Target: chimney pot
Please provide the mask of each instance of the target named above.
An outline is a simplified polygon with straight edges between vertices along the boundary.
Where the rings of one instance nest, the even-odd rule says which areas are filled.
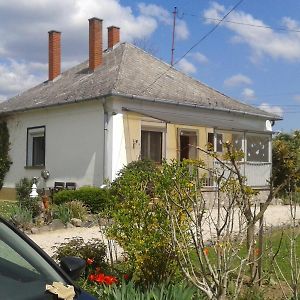
[[[89,19],[89,66],[90,70],[94,71],[97,67],[101,65],[103,60],[102,55],[102,43],[103,45],[102,38],[102,20],[94,17],[94,18]]]
[[[49,46],[48,44],[49,50],[49,62],[48,67],[49,77],[49,81],[53,81],[55,78],[61,74],[61,32],[53,30],[48,32],[49,36]]]
[[[107,28],[108,30],[108,48],[110,49],[114,47],[114,46],[120,42],[120,28],[115,26],[111,26]]]

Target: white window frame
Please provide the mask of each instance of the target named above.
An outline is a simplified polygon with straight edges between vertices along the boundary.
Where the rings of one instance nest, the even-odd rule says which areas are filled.
[[[153,132],[158,132],[162,134],[162,139],[161,160],[163,161],[166,157],[166,128],[159,127],[154,126],[152,127],[146,126],[142,126],[141,129],[141,134],[142,136],[142,131]],[[142,141],[142,137],[140,137],[141,142]],[[140,153],[140,157],[141,159],[141,155]],[[142,145],[141,146],[142,148]]]
[[[42,126],[31,127],[27,128],[27,136],[26,155],[26,167],[43,167],[45,166],[46,154],[46,128],[44,125]],[[33,138],[36,137],[44,137],[45,143],[44,160],[44,164],[42,165],[34,165],[33,162]]]

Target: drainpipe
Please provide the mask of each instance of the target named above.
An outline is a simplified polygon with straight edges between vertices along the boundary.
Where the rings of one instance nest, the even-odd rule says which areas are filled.
[[[103,139],[103,177],[102,184],[104,184],[104,182],[105,178],[109,178],[107,176],[107,144],[108,126],[108,114],[106,104],[106,98],[104,98],[103,103],[104,116],[103,121],[104,121],[103,126],[104,126]]]

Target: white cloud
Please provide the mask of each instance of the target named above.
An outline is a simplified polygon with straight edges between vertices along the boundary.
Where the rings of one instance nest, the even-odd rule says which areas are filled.
[[[184,58],[180,60],[177,65],[178,69],[179,69],[185,73],[188,74],[196,73],[197,71],[196,67],[190,62],[186,59]]]
[[[224,85],[228,87],[234,87],[242,85],[248,85],[252,84],[252,80],[248,77],[242,74],[237,74],[228,78],[224,81]]]
[[[170,26],[174,25],[173,24],[173,20],[172,13],[160,6],[154,4],[150,4],[140,3],[138,6],[141,13],[142,14],[149,17],[153,17],[163,24]],[[176,27],[176,37],[181,40],[186,40],[189,36],[189,31],[185,22],[185,21],[181,20],[177,20]]]
[[[281,116],[283,115],[283,109],[279,106],[273,106],[267,103],[261,103],[261,105],[259,105],[259,107],[260,109],[265,111],[276,115]]]
[[[22,0],[0,0],[0,57],[5,57],[5,61],[0,59],[0,91],[1,99],[8,97],[39,82],[39,78],[47,79],[48,45],[48,31],[52,29],[62,31],[62,70],[88,58],[88,18],[97,17],[103,19],[104,47],[107,39],[106,26],[115,25],[121,27],[121,40],[130,42],[136,39],[148,38],[157,29],[159,22],[163,23],[163,18],[169,18],[169,13],[158,6],[158,12],[163,14],[156,16],[139,11],[134,13],[131,7],[122,5],[120,0],[42,0],[32,0],[28,1]],[[179,37],[183,38],[188,36],[188,31],[184,22],[179,22]]]
[[[250,101],[255,99],[256,97],[255,92],[254,90],[249,88],[245,88],[242,92],[242,96],[246,101]]]
[[[189,57],[191,57],[196,61],[201,64],[205,64],[209,62],[208,58],[203,54],[199,52],[193,52],[195,53],[191,53],[190,52]]]
[[[223,22],[221,25],[231,30],[235,35],[232,40],[233,42],[246,44],[252,49],[252,59],[256,59],[266,55],[276,59],[282,59],[292,61],[296,61],[300,60],[300,32],[277,32],[271,29],[252,27]],[[237,22],[251,24],[255,26],[269,26],[261,20],[257,19],[250,14],[240,11],[233,11],[227,19]],[[224,6],[214,2],[204,13],[205,18],[221,19],[224,14],[227,10]],[[296,29],[300,30],[299,24],[293,19],[285,17],[286,18],[282,18],[281,23],[289,29]],[[208,20],[207,23],[213,23],[218,22],[213,20]]]
[[[14,60],[10,60],[5,64],[0,65],[0,97],[3,101],[7,96],[11,96],[19,92],[27,89],[41,82],[44,78],[39,77],[31,74],[31,70],[26,64],[18,62]]]
[[[293,96],[293,100],[300,103],[300,94],[295,95]]]

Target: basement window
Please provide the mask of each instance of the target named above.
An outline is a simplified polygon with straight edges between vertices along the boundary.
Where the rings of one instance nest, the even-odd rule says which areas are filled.
[[[45,166],[45,126],[39,126],[37,127],[32,127],[27,129],[27,149],[26,166],[29,167],[34,167]]]
[[[163,133],[159,131],[152,131],[142,130],[141,133],[141,159],[144,160],[151,160],[157,163],[161,163],[162,161],[162,139]]]

